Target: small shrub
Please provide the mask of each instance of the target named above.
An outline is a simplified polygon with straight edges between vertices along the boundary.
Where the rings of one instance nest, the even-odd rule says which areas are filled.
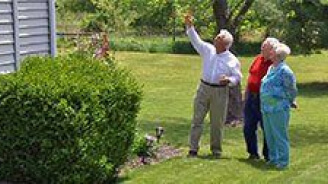
[[[135,51],[148,52],[148,48],[147,44],[142,43],[138,40],[132,39],[121,39],[113,43],[112,48],[117,51]]]
[[[196,52],[196,51],[191,44],[189,40],[185,40],[187,41],[176,41],[173,46],[173,49],[172,49],[174,53],[179,54],[195,54]]]
[[[109,183],[115,179],[116,169],[126,161],[133,141],[136,125],[136,117],[139,109],[141,97],[140,87],[127,71],[120,69],[110,60],[103,62],[81,55],[72,55],[53,59],[49,58],[29,58],[24,61],[21,68],[17,73],[0,77],[0,180],[28,183]]]
[[[152,53],[172,53],[172,44],[170,43],[163,43],[153,42],[155,43],[151,43],[149,47],[149,52]]]
[[[131,151],[132,156],[136,155],[139,156],[140,156],[144,153],[148,152],[149,151],[149,147],[147,146],[147,142],[145,138],[145,135],[139,133],[138,132],[135,136]]]

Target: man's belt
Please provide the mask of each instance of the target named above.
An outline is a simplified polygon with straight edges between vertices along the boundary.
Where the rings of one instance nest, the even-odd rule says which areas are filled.
[[[204,84],[208,86],[215,87],[225,87],[228,85],[216,84],[207,82],[202,79],[199,80]]]

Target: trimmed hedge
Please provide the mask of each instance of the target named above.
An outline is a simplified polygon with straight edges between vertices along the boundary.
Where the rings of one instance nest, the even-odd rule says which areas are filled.
[[[162,42],[158,41],[154,41],[151,43],[147,40],[144,41],[140,40],[131,40],[127,39],[127,40],[122,39],[122,40],[115,42],[111,42],[112,49],[119,51],[135,51],[142,52],[159,53],[163,53],[186,54],[195,54],[197,53],[191,44],[189,40],[178,40],[174,42],[170,41]],[[234,43],[232,49],[231,47],[232,52],[238,56],[243,55],[243,56],[248,55],[252,56],[256,55],[260,52],[261,42],[242,42],[240,43]],[[210,43],[212,43],[212,40],[204,40]]]
[[[81,55],[72,55],[53,59],[39,57],[26,59],[18,73],[0,76],[0,181],[6,181],[34,183],[106,183],[115,181],[118,167],[126,161],[134,137],[136,125],[136,117],[140,107],[141,95],[141,89],[134,78],[127,71],[120,69],[110,60],[104,62]]]
[[[197,54],[196,50],[192,47],[190,40],[186,37],[179,37],[174,43],[170,37],[165,38],[159,37],[160,38],[146,37],[138,37],[134,38],[128,37],[119,38],[114,37],[114,39],[110,41],[110,49],[117,51],[133,51],[137,52],[158,53],[162,53],[185,54]],[[254,56],[260,53],[261,42],[237,42],[233,44],[231,50],[234,53],[238,56]],[[71,40],[60,39],[58,43],[58,47],[63,49],[67,51],[68,50],[73,50],[74,42]],[[203,40],[210,43],[214,42],[210,39]],[[86,50],[93,54],[92,49],[87,48]],[[88,43],[88,40],[82,40],[82,42]]]

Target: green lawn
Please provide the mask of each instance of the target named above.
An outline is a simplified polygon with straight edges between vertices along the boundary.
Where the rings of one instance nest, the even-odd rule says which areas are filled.
[[[196,55],[178,55],[119,52],[115,56],[119,64],[130,69],[144,87],[144,97],[141,111],[138,118],[140,130],[153,133],[156,126],[163,126],[166,131],[163,140],[183,149],[185,153],[183,157],[172,159],[157,165],[146,166],[130,171],[119,180],[123,183],[131,183],[135,184],[146,183],[175,183],[261,183],[328,183],[328,79],[328,52],[307,57],[299,56],[288,57],[287,61],[295,73],[298,81],[299,93],[297,100],[299,106],[299,110],[293,110],[290,125],[291,153],[291,160],[290,169],[283,171],[277,171],[270,168],[262,161],[256,162],[249,162],[245,159],[247,155],[241,128],[225,128],[223,159],[213,160],[202,158],[192,159],[184,157],[188,150],[188,138],[192,112],[192,102],[200,76],[201,68],[200,58]],[[209,124],[207,119],[202,138],[200,156],[209,154]],[[243,87],[247,76],[247,72],[253,58],[249,57],[240,57],[244,74]]]

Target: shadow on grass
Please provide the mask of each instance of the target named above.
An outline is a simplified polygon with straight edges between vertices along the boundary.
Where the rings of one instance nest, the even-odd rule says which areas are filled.
[[[173,144],[176,146],[187,146],[190,131],[191,121],[190,119],[173,117],[162,117],[160,122],[149,120],[139,120],[139,127],[143,132],[148,133],[155,134],[155,128],[158,126],[162,126],[165,130],[163,140]],[[306,146],[313,143],[326,144],[328,143],[328,129],[322,123],[318,124],[291,124],[289,128],[290,138],[291,142],[291,146]],[[229,140],[243,141],[242,132],[242,128],[229,128],[225,127],[225,135],[224,139]],[[209,135],[209,124],[206,120],[204,124],[204,129],[202,134],[202,138]]]
[[[251,160],[243,158],[238,158],[237,160],[240,162],[244,163],[260,170],[265,171],[278,171],[278,169],[277,169],[272,165],[267,164],[264,160],[260,159],[262,160]]]
[[[149,120],[143,120],[139,121],[139,127],[142,132],[149,133],[155,135],[155,128],[158,126],[162,126],[165,130],[163,138],[163,141],[167,142],[175,146],[179,147],[188,146],[188,141],[190,130],[190,119],[181,118],[173,117],[162,117],[160,122],[156,122]],[[306,146],[314,144],[328,144],[328,130],[325,125],[321,123],[317,124],[310,123],[308,124],[291,124],[289,128],[289,134],[292,147],[299,147]],[[229,140],[233,140],[233,142],[237,142],[244,141],[242,133],[242,128],[227,128],[226,126],[224,140],[227,141],[223,144],[229,144]],[[201,139],[208,138],[210,133],[209,129],[209,125],[208,121],[205,121],[202,135]]]
[[[290,127],[290,135],[291,147],[295,148],[298,147],[303,147],[311,145],[318,144],[327,145],[328,143],[328,131],[324,125],[302,125],[298,124]],[[242,162],[260,170],[267,170],[280,171],[274,167],[274,166],[266,164],[264,160],[251,160],[243,158],[239,158],[238,161]]]
[[[190,130],[191,126],[191,119],[184,118],[178,117],[160,117],[161,121],[149,120],[143,120],[145,119],[139,120],[138,126],[141,131],[145,133],[149,133],[150,134],[155,135],[155,129],[159,126],[163,127],[165,131],[163,135],[163,141],[167,142],[174,145],[178,147],[184,146],[188,146]],[[238,128],[225,127],[224,134],[224,140],[238,140],[242,135],[242,130],[239,126]],[[203,131],[201,137],[201,142],[209,141],[210,128],[210,124],[208,120],[204,121]],[[228,141],[223,144],[229,144],[229,141]]]
[[[216,161],[225,160],[232,160],[232,158],[230,157],[225,156],[221,156],[218,158],[212,155],[212,154],[209,154],[205,155],[201,155],[197,156],[197,158],[209,160],[218,160]]]
[[[139,120],[139,129],[143,132],[151,133],[155,134],[155,128],[158,126],[162,126],[165,130],[164,137],[164,141],[171,143],[175,146],[180,147],[184,147],[188,145],[188,139],[190,128],[190,119],[185,118],[173,117],[160,117],[161,121],[145,120]],[[291,147],[296,148],[304,147],[309,146],[314,144],[327,145],[328,143],[328,132],[327,125],[323,124],[292,124],[289,128],[290,135]],[[242,158],[237,158],[237,160],[259,170],[266,171],[279,171],[273,166],[266,164],[264,160],[255,161]],[[229,139],[239,143],[244,142],[242,134],[242,129],[238,128],[230,128],[225,130],[232,134],[224,137]],[[213,161],[218,160],[219,163],[221,159],[228,160],[235,159],[232,157],[226,157],[224,156],[219,159],[214,158],[209,155],[200,155],[196,158],[207,160],[205,161]],[[118,183],[123,183],[131,179],[127,176],[123,176],[118,179]],[[209,132],[208,126],[208,122],[206,122],[207,126],[205,126],[202,137],[208,136]],[[241,146],[240,149],[244,149]]]
[[[156,127],[160,126],[164,128],[163,141],[171,143],[175,146],[186,146],[188,143],[188,137],[190,129],[190,119],[175,117],[160,117],[161,120],[139,120],[139,122],[138,126],[141,131],[147,133],[154,135],[155,135],[155,131]],[[204,132],[202,133],[207,133],[206,128],[204,128]]]
[[[297,86],[299,91],[299,95],[309,97],[315,97],[328,96],[328,82],[310,82],[308,83],[298,83]]]
[[[324,145],[328,144],[328,131],[327,126],[314,124],[310,125],[311,124],[305,125],[298,124],[296,125],[291,125],[289,128],[291,144],[291,147],[299,147],[311,145],[316,144],[324,144]]]
[[[118,177],[116,181],[113,183],[118,184],[123,183],[130,180],[130,178],[126,176],[121,176],[123,177]]]

